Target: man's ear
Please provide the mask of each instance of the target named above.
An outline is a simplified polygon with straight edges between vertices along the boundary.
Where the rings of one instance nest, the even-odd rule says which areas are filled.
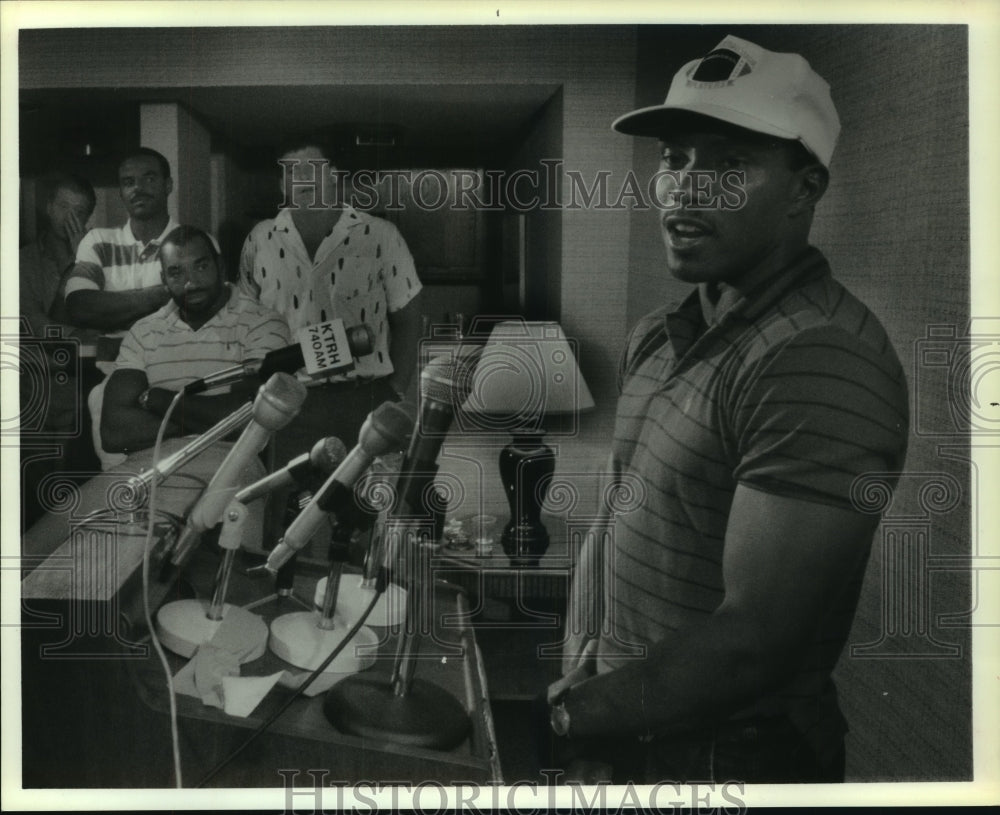
[[[172,176],[167,176],[165,185],[166,191],[166,195],[168,196],[172,193],[174,188]]]
[[[802,168],[796,172],[793,199],[790,214],[796,214],[812,211],[816,205],[826,192],[829,180],[829,174],[826,168],[818,163],[813,163]]]

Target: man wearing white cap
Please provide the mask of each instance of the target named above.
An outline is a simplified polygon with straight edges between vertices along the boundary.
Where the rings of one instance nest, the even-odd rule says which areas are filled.
[[[830,676],[850,631],[877,517],[862,511],[855,479],[867,473],[898,473],[905,456],[909,411],[905,379],[892,345],[874,315],[831,276],[826,259],[807,242],[814,208],[826,190],[839,123],[827,83],[797,54],[775,53],[729,35],[707,57],[688,63],[676,74],[664,104],[631,112],[612,124],[621,133],[658,138],[661,160],[656,187],[668,271],[697,288],[678,306],[660,309],[640,320],[629,337],[621,365],[621,388],[611,458],[611,474],[641,478],[645,496],[637,511],[616,515],[609,509],[580,552],[570,604],[563,678],[549,688],[551,724],[571,756],[605,763],[615,783],[671,781],[824,782],[843,780],[845,723]]]

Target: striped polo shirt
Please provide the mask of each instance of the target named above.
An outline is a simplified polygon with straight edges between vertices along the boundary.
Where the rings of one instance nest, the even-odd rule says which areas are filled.
[[[908,396],[902,368],[884,329],[871,312],[832,277],[821,252],[810,247],[791,265],[743,295],[727,286],[714,309],[703,302],[697,289],[675,312],[663,308],[642,319],[632,332],[623,355],[613,449],[615,471],[641,477],[645,499],[637,510],[615,517],[612,551],[608,554],[604,630],[599,671],[621,667],[638,645],[655,642],[711,613],[723,600],[722,556],[730,508],[738,483],[769,493],[851,508],[851,484],[861,473],[898,471],[904,461],[908,428]],[[737,716],[786,713],[822,752],[823,735],[844,730],[830,676],[848,636],[864,571],[862,563],[850,587],[821,621],[803,666],[774,697],[761,700]]]
[[[123,340],[116,363],[116,369],[133,369],[145,372],[150,387],[160,387],[176,390],[197,379],[250,359],[258,359],[268,352],[288,346],[290,342],[288,328],[281,316],[227,285],[230,291],[229,299],[220,311],[197,330],[193,330],[182,318],[174,300],[153,313],[135,322]]]
[[[161,268],[159,260],[159,246],[168,233],[180,225],[171,218],[166,227],[158,237],[144,244],[133,235],[130,221],[120,228],[98,228],[90,230],[82,239],[77,251],[76,263],[66,283],[65,291],[66,295],[82,290],[126,291],[139,289],[161,284]]]

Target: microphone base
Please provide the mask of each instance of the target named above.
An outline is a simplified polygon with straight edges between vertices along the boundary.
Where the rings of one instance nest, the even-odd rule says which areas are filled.
[[[271,624],[269,643],[271,651],[282,660],[305,670],[315,670],[342,641],[351,627],[336,615],[333,619],[334,628],[321,630],[318,625],[321,616],[319,612],[307,611],[289,613],[276,618]],[[374,665],[379,639],[370,628],[363,626],[354,638],[334,660],[324,669],[324,673],[341,674],[352,674]]]
[[[157,634],[163,646],[172,652],[186,658],[192,657],[200,645],[212,640],[222,623],[226,622],[231,637],[238,636],[241,662],[250,662],[262,656],[266,650],[268,634],[266,625],[262,619],[240,607],[224,603],[222,620],[212,620],[208,618],[209,603],[205,600],[185,599],[168,603],[160,608],[156,616]]]
[[[420,678],[414,678],[406,696],[396,696],[387,677],[355,675],[339,683],[328,691],[324,701],[324,715],[339,731],[365,738],[417,747],[445,750],[454,748],[466,739],[470,726],[470,719],[460,702],[441,687]]]
[[[375,592],[375,588],[362,586],[363,576],[358,574],[341,574],[339,581],[339,588],[337,596],[336,615],[352,623],[357,620],[369,605]],[[407,590],[394,583],[390,583],[385,591],[380,596],[366,621],[366,625],[380,627],[393,627],[402,623],[406,615]],[[322,606],[328,579],[324,577],[318,581],[314,596],[314,603],[317,608]]]

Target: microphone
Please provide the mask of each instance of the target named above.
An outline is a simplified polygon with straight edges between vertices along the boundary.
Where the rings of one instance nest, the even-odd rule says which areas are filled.
[[[369,467],[375,458],[401,448],[412,431],[413,423],[408,413],[396,403],[386,402],[374,410],[366,419],[360,430],[358,443],[337,468],[287,529],[283,538],[270,554],[264,568],[275,574],[292,555],[301,550],[317,532],[328,513],[342,512],[349,506],[353,493],[353,487]]]
[[[129,485],[138,502],[145,502],[146,491],[153,481],[160,483],[181,467],[199,455],[220,440],[240,429],[251,420],[253,412],[253,404],[249,401],[238,409],[199,436],[184,445],[180,450],[158,462],[138,475],[129,480]]]
[[[347,454],[346,446],[338,437],[331,436],[319,440],[309,451],[294,458],[283,468],[238,491],[234,497],[235,501],[246,504],[273,491],[289,486],[296,485],[304,489],[311,488],[318,477],[325,477],[331,474],[344,459]]]
[[[236,491],[241,472],[255,455],[263,449],[272,434],[289,423],[299,411],[306,398],[306,387],[288,373],[276,373],[261,387],[253,404],[253,418],[229,452],[189,515],[184,529],[177,543],[171,562],[179,567],[193,547],[199,535],[217,524]]]
[[[361,324],[346,330],[342,320],[338,319],[304,327],[296,333],[297,343],[267,353],[263,358],[248,360],[189,383],[183,390],[185,395],[197,394],[209,389],[256,377],[266,379],[276,372],[293,373],[304,367],[309,375],[329,373],[335,371],[347,371],[353,369],[353,358],[371,354],[374,346],[374,335],[369,325]]]
[[[460,379],[461,369],[470,364],[468,360],[456,360],[449,356],[439,356],[429,361],[421,375],[420,388],[421,406],[418,422],[402,465],[397,483],[396,515],[406,506],[411,511],[425,511],[430,509],[425,506],[426,491],[436,476],[438,455],[453,417],[456,404],[462,404],[461,383],[456,387],[456,379]]]

